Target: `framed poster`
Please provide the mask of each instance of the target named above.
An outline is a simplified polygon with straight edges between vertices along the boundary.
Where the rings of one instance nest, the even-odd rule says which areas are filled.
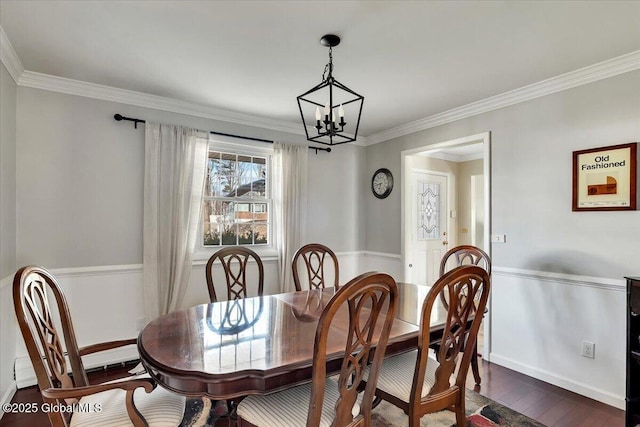
[[[578,151],[573,151],[573,198],[572,211],[621,210],[636,210],[636,175],[637,143],[619,145]]]

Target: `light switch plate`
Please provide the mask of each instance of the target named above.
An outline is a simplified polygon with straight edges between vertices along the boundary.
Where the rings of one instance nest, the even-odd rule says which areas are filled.
[[[491,242],[494,243],[506,243],[506,235],[504,234],[492,234],[491,237]]]

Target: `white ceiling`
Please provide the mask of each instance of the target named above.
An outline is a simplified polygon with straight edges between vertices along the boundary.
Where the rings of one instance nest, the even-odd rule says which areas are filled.
[[[25,70],[150,94],[289,123],[300,122],[296,96],[320,82],[329,51],[318,42],[322,34],[335,33],[342,37],[342,43],[333,50],[335,78],[365,96],[360,135],[368,136],[458,107],[632,52],[640,50],[640,1],[229,1],[26,1],[0,0],[0,24]]]

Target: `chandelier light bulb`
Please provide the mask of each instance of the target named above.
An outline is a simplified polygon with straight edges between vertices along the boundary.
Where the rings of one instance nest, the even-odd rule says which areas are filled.
[[[321,118],[321,115],[319,107],[316,108],[315,117],[318,122]]]
[[[338,111],[339,117],[342,118],[343,118],[345,114],[344,109],[342,104],[340,104]]]

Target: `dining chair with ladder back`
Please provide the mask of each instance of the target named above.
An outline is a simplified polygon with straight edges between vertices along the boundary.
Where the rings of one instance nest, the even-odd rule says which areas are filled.
[[[358,276],[343,286],[331,297],[319,318],[315,336],[311,382],[270,394],[249,396],[240,402],[237,409],[238,427],[290,427],[297,426],[316,427],[321,426],[350,427],[371,425],[371,413],[376,381],[387,344],[398,296],[398,288],[393,278],[386,274],[371,272]],[[345,345],[341,369],[338,376],[327,378],[326,366],[328,341],[335,342],[336,338]],[[358,392],[372,349],[376,347],[369,373],[369,381],[360,400]]]
[[[446,252],[441,260],[439,274],[441,276],[446,272],[453,261],[455,267],[465,265],[476,265],[485,269],[491,278],[491,260],[488,254],[478,247],[470,245],[461,245],[453,248]],[[475,381],[478,386],[481,382],[481,378],[479,370],[479,354],[477,350],[478,347],[476,338],[471,361],[471,367]],[[448,308],[448,300],[445,293],[441,293],[440,299],[445,308]],[[432,343],[432,348],[437,351],[439,343]]]
[[[292,268],[294,280],[294,284],[297,291],[302,291],[302,283],[300,269],[300,264],[304,263],[304,269],[307,273],[305,280],[308,285],[309,289],[317,289],[332,286],[337,290],[339,287],[339,266],[337,256],[331,249],[324,245],[317,243],[311,243],[303,246],[297,250],[292,259]],[[325,260],[333,269],[333,281],[330,281],[330,274],[325,267]]]
[[[477,334],[490,289],[489,273],[477,266],[460,266],[441,276],[431,288],[422,305],[418,349],[385,359],[379,373],[376,390],[376,397],[389,402],[403,410],[409,416],[409,427],[419,427],[422,415],[454,407],[457,427],[466,427],[465,402],[465,384],[472,353],[472,347]],[[449,305],[437,360],[429,356],[430,319],[433,308],[441,292],[445,292],[448,296]],[[458,355],[462,353],[462,360],[458,363]],[[455,371],[455,379],[451,384],[451,378]]]
[[[248,248],[240,246],[233,246],[218,250],[208,260],[205,271],[208,289],[211,302],[217,302],[218,300],[214,284],[214,274],[213,269],[215,261],[219,260],[223,268],[227,293],[227,300],[232,300],[244,298],[248,297],[248,290],[250,283],[248,277],[248,265],[250,261],[255,262],[257,269],[255,281],[257,296],[263,296],[264,276],[264,269],[262,261],[259,256],[252,250]]]
[[[149,377],[137,376],[95,385],[89,384],[82,360],[83,356],[128,345],[136,344],[136,339],[107,342],[79,348],[77,342],[68,305],[62,290],[55,277],[44,268],[36,266],[26,266],[16,272],[13,283],[13,293],[14,307],[20,330],[36,374],[39,389],[44,402],[51,408],[65,408],[59,411],[46,411],[52,427],[83,426],[132,426],[168,427],[179,425],[184,414],[185,398],[158,387]],[[64,354],[68,355],[71,370],[70,372]]]

